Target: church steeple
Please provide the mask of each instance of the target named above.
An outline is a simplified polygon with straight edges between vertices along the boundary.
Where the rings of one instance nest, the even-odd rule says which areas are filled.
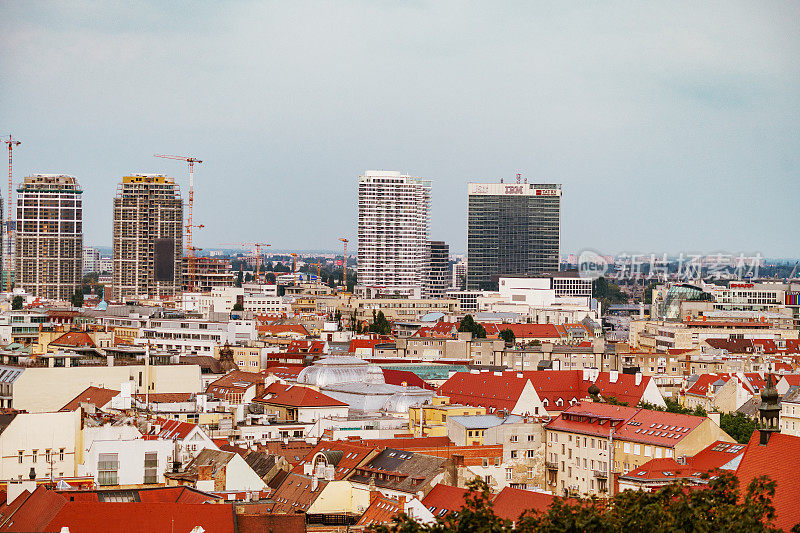
[[[780,408],[778,401],[778,393],[775,387],[774,380],[772,373],[768,373],[766,386],[761,393],[761,404],[759,408],[758,430],[760,434],[760,445],[767,445],[772,433],[780,432],[779,420]]]

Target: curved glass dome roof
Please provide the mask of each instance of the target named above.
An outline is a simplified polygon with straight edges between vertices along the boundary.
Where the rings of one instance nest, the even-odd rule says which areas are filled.
[[[297,383],[312,385],[320,388],[343,383],[385,383],[382,370],[375,365],[370,364],[359,358],[350,356],[331,356],[319,360],[299,373],[297,379]]]
[[[688,284],[678,284],[670,287],[665,298],[660,311],[661,318],[667,320],[676,320],[680,319],[680,306],[682,301],[713,301],[713,296],[696,286]]]

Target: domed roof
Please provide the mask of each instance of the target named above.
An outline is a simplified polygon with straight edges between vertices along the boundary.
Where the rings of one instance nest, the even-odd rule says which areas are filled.
[[[406,390],[395,393],[385,403],[383,409],[388,412],[399,413],[407,413],[410,407],[418,407],[431,399],[435,395],[433,391],[415,387],[405,387]]]
[[[312,365],[303,369],[298,375],[297,383],[312,385],[320,388],[343,383],[385,383],[382,370],[378,366],[368,363],[360,358],[349,356],[330,356],[319,360]]]

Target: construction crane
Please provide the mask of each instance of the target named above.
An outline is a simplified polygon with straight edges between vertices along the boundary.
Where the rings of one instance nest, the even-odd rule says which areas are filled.
[[[191,246],[186,249],[191,252],[192,255],[189,256],[189,281],[187,284],[188,292],[194,292],[196,275],[194,262],[195,256],[195,252],[202,251],[202,248]]]
[[[338,238],[343,244],[343,284],[345,292],[347,291],[347,245],[349,240],[345,238]]]
[[[12,163],[13,149],[21,144],[21,141],[15,140],[10,134],[8,138],[3,141],[8,145],[9,163],[8,191],[7,202],[6,227],[6,235],[8,246],[4,258],[5,268],[6,274],[4,287],[6,291],[10,291],[11,283],[11,268],[10,257],[12,238],[12,227],[13,213],[15,213],[15,209],[13,209],[12,194],[13,187],[12,182]]]
[[[188,259],[190,275],[190,279],[194,279],[194,259],[195,257],[192,239],[193,228],[202,228],[206,226],[202,225],[193,225],[193,203],[194,199],[193,188],[194,181],[193,177],[194,173],[194,163],[201,164],[203,161],[191,156],[178,156],[159,154],[154,154],[155,157],[176,160],[181,160],[188,163],[189,175],[189,188],[188,211],[187,222],[185,231],[186,233],[186,247]],[[190,284],[189,290],[191,293],[194,289]]]
[[[256,276],[255,279],[256,283],[260,283],[260,275],[261,253],[261,248],[270,246],[270,244],[258,242],[247,242],[243,243],[223,243],[222,246],[241,246],[243,247],[252,246],[254,251],[255,257]]]

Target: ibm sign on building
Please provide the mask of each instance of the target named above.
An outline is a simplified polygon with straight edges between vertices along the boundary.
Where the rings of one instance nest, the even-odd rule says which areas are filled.
[[[467,290],[497,290],[499,276],[520,275],[538,275],[558,271],[560,250],[560,207],[562,190],[560,184],[540,184],[468,183],[468,241]]]

